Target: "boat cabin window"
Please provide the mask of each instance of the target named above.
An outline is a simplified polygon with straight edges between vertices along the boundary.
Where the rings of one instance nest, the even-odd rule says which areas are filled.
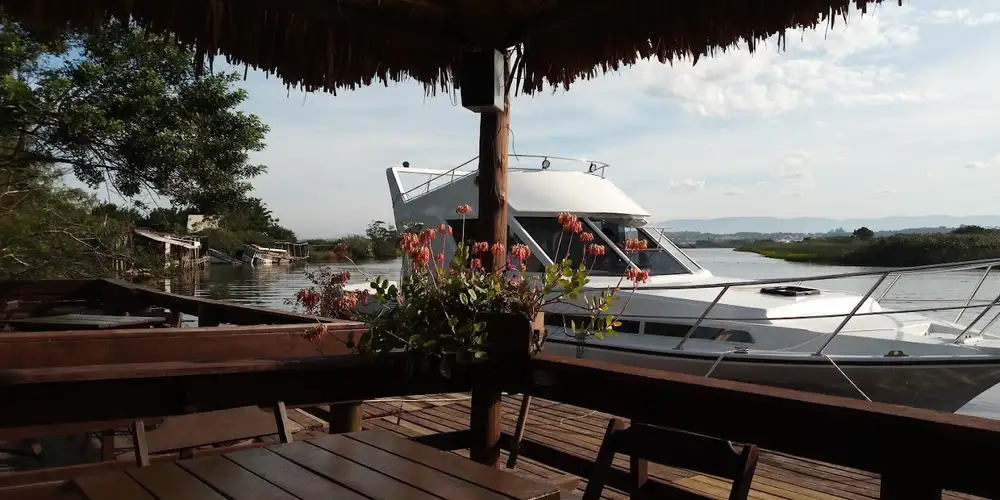
[[[574,266],[583,261],[587,267],[591,268],[590,275],[595,276],[620,276],[629,268],[629,264],[608,247],[604,256],[585,256],[586,246],[590,243],[582,243],[577,236],[564,232],[556,217],[518,217],[517,220],[528,234],[532,237],[546,255],[556,262],[568,257]],[[597,234],[595,243],[604,243]]]
[[[696,339],[722,341],[738,343],[755,343],[752,335],[747,331],[705,326],[699,326],[690,338]],[[643,334],[683,338],[687,334],[691,327],[691,325],[669,323],[651,322],[647,321],[644,325]]]
[[[467,243],[485,239],[481,236],[478,219],[466,219],[464,227],[465,239]],[[447,222],[452,228],[454,241],[456,245],[462,237],[463,225],[462,219],[447,220]],[[544,272],[544,266],[533,254],[526,263],[528,272]],[[507,249],[509,254],[510,249],[514,244],[523,243],[517,235],[508,230],[507,243]]]
[[[651,275],[667,275],[688,274],[698,269],[697,265],[678,250],[674,252],[675,248],[663,235],[658,233],[655,237],[643,228],[635,228],[624,225],[619,221],[609,219],[589,218],[588,220],[609,240],[619,247],[639,268],[648,270]],[[635,250],[625,250],[625,239],[639,239],[647,241],[647,249],[639,251]]]
[[[563,314],[556,314],[546,312],[544,318],[545,327],[561,327],[570,328],[573,320],[578,328],[590,323],[590,316]],[[619,327],[615,327],[614,331],[620,333],[630,333],[637,334],[640,330],[640,322],[632,320],[618,320],[622,323]]]

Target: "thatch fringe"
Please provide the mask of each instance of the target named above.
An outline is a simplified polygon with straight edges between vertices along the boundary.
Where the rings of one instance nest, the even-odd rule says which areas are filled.
[[[875,0],[255,0],[0,0],[0,8],[5,14],[32,25],[58,29],[68,27],[93,28],[110,19],[131,20],[150,30],[172,32],[203,56],[225,55],[230,63],[245,64],[279,76],[287,85],[313,90],[333,91],[411,78],[423,83],[429,92],[456,86],[462,47],[507,47],[523,44],[522,91],[532,93],[551,85],[565,88],[578,79],[588,79],[653,57],[664,63],[690,57],[695,59],[745,43],[754,51],[760,41],[791,28],[810,28],[846,16],[852,4],[863,13]]]

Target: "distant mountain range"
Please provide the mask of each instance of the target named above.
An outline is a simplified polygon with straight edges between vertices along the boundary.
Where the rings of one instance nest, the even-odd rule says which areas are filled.
[[[719,234],[729,234],[745,232],[770,233],[824,233],[841,228],[849,232],[863,226],[875,231],[895,231],[913,228],[932,228],[945,227],[952,228],[964,225],[975,225],[987,227],[1000,227],[1000,216],[994,215],[960,216],[936,215],[927,216],[896,216],[880,218],[838,219],[811,217],[784,218],[766,217],[730,217],[710,219],[678,219],[665,221],[654,224],[671,232],[697,232]]]

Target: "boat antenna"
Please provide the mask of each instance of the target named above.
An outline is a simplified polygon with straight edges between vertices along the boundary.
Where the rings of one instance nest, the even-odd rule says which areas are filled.
[[[402,167],[405,168],[409,168],[410,165],[408,161],[403,161],[402,163]]]
[[[547,170],[550,167],[551,163],[547,157],[541,162],[541,166],[543,170]]]

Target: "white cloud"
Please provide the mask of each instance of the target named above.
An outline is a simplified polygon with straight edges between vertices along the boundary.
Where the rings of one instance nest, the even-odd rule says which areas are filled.
[[[973,170],[984,169],[989,166],[985,161],[972,161],[965,164],[964,167],[968,169],[975,169]]]
[[[688,192],[699,191],[705,188],[705,180],[698,180],[686,179],[684,180],[671,180],[668,186],[671,191]]]
[[[773,116],[799,109],[831,103],[858,106],[872,106],[925,101],[937,97],[934,93],[907,84],[905,73],[892,65],[852,64],[851,57],[873,51],[904,48],[916,44],[919,39],[919,27],[904,22],[908,9],[883,9],[877,15],[853,18],[847,28],[841,24],[830,29],[804,32],[801,37],[790,34],[787,53],[765,50],[752,55],[745,51],[726,54],[716,58],[704,60],[697,65],[672,68],[649,66],[641,74],[644,92],[649,96],[676,99],[686,111],[704,116],[727,116],[735,114]]]
[[[738,50],[700,61],[698,65],[644,62],[629,70],[574,85],[571,90],[514,99],[511,146],[519,153],[591,158],[612,164],[606,175],[653,214],[653,220],[744,215],[852,217],[920,214],[947,210],[955,214],[981,213],[1000,180],[1000,168],[961,169],[973,160],[1000,167],[996,154],[1000,101],[994,82],[1000,77],[1000,30],[994,25],[933,21],[931,11],[968,9],[974,18],[996,8],[996,0],[925,0],[903,9],[888,1],[865,19],[853,14],[847,26],[788,35],[788,52],[778,52],[772,39],[753,56]],[[304,236],[324,236],[362,230],[371,219],[392,220],[384,169],[408,161],[415,167],[450,168],[477,155],[479,117],[455,104],[447,95],[424,99],[422,89],[412,84],[367,88],[338,95],[287,93],[281,83],[254,75],[245,85],[252,97],[245,107],[271,126],[267,150],[253,158],[269,166],[269,173],[255,183],[257,192],[283,222]],[[949,180],[958,174],[977,178],[958,187]],[[871,194],[891,189],[896,190],[891,203]],[[786,196],[796,197],[793,208]]]
[[[981,14],[975,14],[970,9],[962,9],[953,10],[932,10],[925,19],[929,22],[936,24],[946,24],[959,23],[973,27],[993,24],[1000,21],[1000,14],[993,12],[989,12]]]
[[[897,192],[897,190],[893,187],[886,187],[876,191],[876,194],[893,194]]]

